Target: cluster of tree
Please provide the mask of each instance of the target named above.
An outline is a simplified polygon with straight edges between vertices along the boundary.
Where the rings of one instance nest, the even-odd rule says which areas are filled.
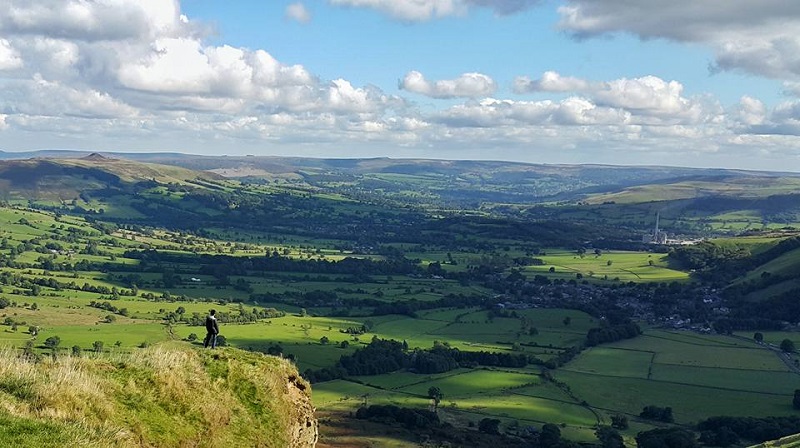
[[[572,360],[576,356],[581,353],[581,347],[574,346],[563,350],[556,356],[551,358],[544,362],[544,366],[550,369],[556,369]]]
[[[730,303],[732,317],[738,319],[752,319],[756,318],[774,322],[765,328],[757,328],[767,330],[778,325],[782,325],[782,321],[795,322],[800,321],[800,301],[796,300],[800,292],[800,288],[795,288],[757,302],[739,301]]]
[[[704,434],[708,433],[705,438],[711,440],[727,441],[731,439],[729,432],[739,438],[757,443],[777,439],[800,432],[800,416],[784,416],[759,418],[755,417],[734,417],[720,416],[709,418],[698,423],[697,430]]]
[[[127,308],[118,308],[109,302],[107,301],[100,302],[92,300],[89,304],[90,307],[101,309],[117,314],[124,316],[128,316],[129,314]]]
[[[335,366],[317,370],[305,370],[304,375],[312,384],[340,378],[346,375],[374,375],[392,372],[405,368],[418,373],[428,374],[445,372],[461,367],[474,367],[480,365],[506,367],[524,367],[530,363],[541,364],[541,361],[534,357],[521,353],[481,352],[462,351],[439,344],[428,350],[415,350],[409,353],[407,344],[392,340],[386,340],[374,337],[370,344],[357,350],[352,355],[343,355]]]
[[[381,260],[347,257],[339,261],[311,259],[297,259],[283,256],[275,252],[262,257],[236,257],[224,255],[168,253],[155,250],[131,250],[124,253],[124,257],[141,260],[151,265],[151,269],[162,271],[160,264],[180,265],[178,264],[200,265],[199,273],[218,277],[232,275],[239,275],[245,272],[285,272],[350,275],[355,274],[378,275],[407,274],[422,274],[421,268],[411,261],[404,258],[397,258]]]
[[[693,432],[675,427],[670,428],[663,428],[655,429],[638,433],[636,437],[637,448],[697,448],[698,444]]]
[[[777,331],[783,329],[784,325],[782,322],[770,319],[754,317],[743,317],[741,318],[727,317],[715,320],[712,325],[716,332],[722,334],[731,334],[735,331],[768,330]]]
[[[250,311],[246,310],[241,306],[237,313],[231,313],[220,311],[216,312],[217,323],[226,324],[230,323],[237,324],[256,322],[263,319],[279,318],[285,316],[285,312],[272,308],[254,308]],[[205,325],[206,316],[194,311],[191,316],[187,316],[183,307],[179,307],[174,311],[165,315],[166,320],[174,322],[184,322],[191,326],[201,326]]]
[[[642,334],[640,327],[636,323],[629,321],[626,323],[606,326],[598,328],[593,328],[589,330],[586,339],[586,345],[592,347],[604,343],[615,342],[621,340],[634,338]]]
[[[401,407],[392,405],[371,405],[367,407],[362,407],[358,409],[355,415],[358,419],[375,421],[386,424],[401,424],[408,429],[426,429],[439,426],[440,422],[437,414],[431,411]]]
[[[673,412],[671,407],[660,407],[653,405],[649,405],[644,407],[642,411],[639,415],[641,418],[669,423],[671,423],[674,421]]]
[[[17,273],[5,271],[0,273],[0,284],[20,287],[40,291],[40,287],[47,287],[59,291],[65,289],[110,295],[114,298],[118,298],[118,296],[135,296],[134,292],[130,290],[119,289],[102,285],[93,285],[86,282],[82,285],[78,285],[74,280],[68,283],[60,282],[52,277],[38,277],[28,278]]]
[[[752,254],[746,249],[735,246],[731,247],[723,246],[709,242],[702,242],[696,245],[679,247],[670,252],[669,256],[686,268],[694,269],[700,277],[708,281],[721,282],[726,282],[741,275],[746,272],[795,249],[800,248],[800,237],[793,237],[784,239],[772,247],[760,253]]]

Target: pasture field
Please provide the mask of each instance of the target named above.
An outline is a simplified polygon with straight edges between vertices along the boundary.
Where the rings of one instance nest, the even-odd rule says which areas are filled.
[[[674,408],[676,421],[686,424],[711,415],[787,415],[793,412],[791,402],[794,390],[800,387],[800,376],[790,371],[772,351],[746,341],[718,336],[697,335],[692,333],[647,330],[643,336],[586,350],[575,361],[554,373],[557,379],[569,385],[574,394],[587,402],[596,410],[607,414],[620,413],[636,416],[645,405],[669,406]]]
[[[587,253],[582,256],[573,251],[553,250],[547,250],[545,255],[536,256],[544,262],[544,265],[528,266],[524,269],[526,273],[543,275],[556,278],[574,279],[578,273],[585,279],[631,281],[639,282],[646,281],[668,282],[675,281],[689,281],[688,273],[672,269],[668,266],[668,258],[666,254],[644,252],[604,251],[599,255],[592,253]],[[550,267],[554,268],[554,272],[550,272]]]

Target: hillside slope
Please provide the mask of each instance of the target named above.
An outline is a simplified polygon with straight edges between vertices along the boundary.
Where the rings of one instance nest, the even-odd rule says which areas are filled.
[[[192,184],[218,180],[223,178],[212,173],[202,173],[178,167],[130,161],[105,157],[98,154],[93,154],[87,157],[71,159],[36,159],[0,161],[0,197],[7,199],[34,199],[69,200],[89,191],[132,191],[135,186],[149,183],[170,184]]]
[[[0,445],[22,447],[90,446],[109,447],[215,447],[220,446],[313,447],[317,439],[317,424],[310,401],[310,388],[289,362],[278,358],[228,348],[211,351],[202,351],[173,344],[165,344],[127,354],[119,353],[106,356],[61,356],[33,362],[12,351],[0,352]]]

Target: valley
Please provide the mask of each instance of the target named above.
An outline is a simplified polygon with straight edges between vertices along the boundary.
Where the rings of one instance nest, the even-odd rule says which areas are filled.
[[[217,309],[225,345],[287,358],[312,384],[312,399],[321,422],[320,446],[417,446],[421,443],[463,445],[472,434],[497,447],[528,442],[547,425],[557,425],[564,440],[595,443],[598,428],[613,425],[631,446],[638,433],[669,427],[692,430],[708,417],[797,417],[792,400],[800,385],[796,351],[779,349],[786,340],[800,345],[798,293],[800,289],[800,176],[781,173],[724,172],[666,168],[580,167],[468,162],[243,158],[155,157],[147,163],[98,155],[0,162],[0,346],[42,358],[78,356],[100,358],[166,344],[200,347],[208,309]],[[440,424],[417,428],[355,418],[364,406],[389,406],[435,412]],[[641,243],[653,226],[657,212],[666,231],[699,244],[673,247]],[[647,406],[671,409],[668,421],[645,415]]]

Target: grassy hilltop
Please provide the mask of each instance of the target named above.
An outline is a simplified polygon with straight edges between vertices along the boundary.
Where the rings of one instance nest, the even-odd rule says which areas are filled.
[[[288,361],[228,348],[214,351],[200,351],[176,344],[163,344],[128,354],[120,352],[101,356],[72,356],[44,357],[39,363],[8,350],[0,352],[0,440],[3,446],[30,447],[90,446],[97,447],[172,446],[255,446],[274,447],[307,446],[316,439],[316,425],[309,399],[310,389]]]

